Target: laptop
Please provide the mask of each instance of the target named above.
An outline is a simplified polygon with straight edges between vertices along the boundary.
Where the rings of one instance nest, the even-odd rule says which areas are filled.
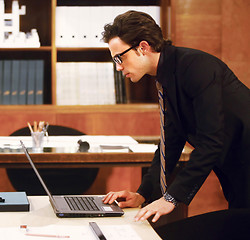
[[[115,217],[122,216],[124,213],[122,209],[118,206],[116,202],[112,204],[104,204],[102,200],[103,196],[89,195],[54,195],[52,196],[37,169],[34,164],[28,151],[22,141],[20,141],[22,148],[28,159],[33,169],[44,189],[49,197],[50,202],[57,217],[65,218],[70,217]]]

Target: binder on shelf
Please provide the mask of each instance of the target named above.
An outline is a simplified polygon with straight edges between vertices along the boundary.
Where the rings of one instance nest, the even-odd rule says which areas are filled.
[[[60,62],[56,64],[57,76],[57,105],[93,105],[112,104],[116,104],[115,97],[115,88],[113,67],[113,63],[109,62]]]
[[[18,103],[18,99],[19,79],[19,73],[20,67],[19,69],[20,61],[18,60],[13,60],[12,63],[12,67],[11,84],[11,91],[10,104],[15,105],[19,104]]]
[[[107,44],[101,41],[104,24],[113,22],[113,21],[116,16],[129,10],[134,10],[143,11],[151,15],[155,20],[158,25],[160,25],[160,6],[56,6],[56,22],[55,26],[56,34],[56,47],[107,47]]]
[[[67,63],[67,67],[69,75],[68,79],[65,79],[67,83],[67,87],[69,92],[69,105],[78,105],[79,103],[79,71],[78,64],[73,62],[72,62],[68,64]]]
[[[10,99],[11,83],[11,60],[4,60],[3,79],[3,99],[2,103],[5,105],[9,105],[10,103]]]
[[[43,104],[43,96],[44,78],[44,60],[36,60],[35,63],[35,82],[36,80],[35,89],[35,104]]]
[[[89,7],[77,7],[79,8],[75,11],[79,11],[78,12],[77,16],[79,16],[78,20],[80,24],[78,24],[79,28],[80,37],[79,42],[77,46],[82,47],[90,47],[95,46],[94,43],[93,39],[91,39],[92,23],[91,24],[92,18],[92,14],[94,14]],[[101,16],[97,15],[96,16],[95,18],[97,19]]]
[[[116,69],[115,62],[113,65],[114,77],[115,91],[115,95],[116,103],[119,103],[119,99],[118,88],[118,81],[117,83],[118,79],[118,71]]]
[[[21,60],[20,63],[20,67],[19,90],[18,103],[21,105],[25,105],[27,101],[26,97],[27,91],[27,86],[28,68],[28,61],[26,60]]]
[[[60,7],[56,7],[55,20],[55,43],[57,47],[63,46],[63,30],[64,20],[66,23],[66,19],[65,18],[61,18],[62,13],[60,12],[62,12],[62,8]]]
[[[101,63],[104,65],[104,76],[102,80],[101,78],[101,82],[105,84],[105,82],[107,82],[106,87],[106,102],[103,104],[114,104],[116,103],[115,96],[115,82],[114,78],[113,63],[111,62],[110,62]]]
[[[33,104],[35,104],[35,98],[34,94],[35,90],[35,60],[29,60],[28,63],[28,75],[27,82],[28,80],[27,87],[27,103],[28,105]]]
[[[116,70],[114,65],[115,86],[115,89],[116,103],[125,103],[127,102],[126,89],[124,76],[123,76],[122,72]]]
[[[56,65],[56,77],[57,75],[56,83],[57,81],[56,90],[56,99],[57,105],[65,105],[65,99],[67,99],[67,87],[65,81],[64,83],[65,78],[65,74],[67,77],[67,71],[66,73],[65,68],[61,62],[57,62]]]
[[[30,204],[27,198],[27,196],[25,192],[0,192],[0,196],[2,200],[0,203],[0,212],[16,212],[25,211],[29,211],[30,207]]]

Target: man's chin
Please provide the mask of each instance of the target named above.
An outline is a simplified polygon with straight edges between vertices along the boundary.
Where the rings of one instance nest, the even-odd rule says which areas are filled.
[[[139,78],[140,79],[132,77],[128,77],[128,80],[129,78],[131,82],[135,83],[139,81],[141,79]]]

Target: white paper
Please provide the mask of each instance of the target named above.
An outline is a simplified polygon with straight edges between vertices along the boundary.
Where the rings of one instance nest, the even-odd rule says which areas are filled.
[[[78,239],[96,240],[94,234],[89,226],[74,226],[60,225],[62,226],[54,225],[50,225],[43,227],[28,227],[27,230],[13,227],[5,228],[0,228],[0,233],[1,239],[8,240],[18,239],[19,240],[25,240],[27,239],[32,240],[39,239],[54,240],[59,238],[61,239],[80,240]],[[141,240],[141,239],[133,228],[129,225],[100,225],[98,224],[105,237],[109,240]],[[36,236],[27,236],[26,233],[35,234],[40,234],[40,237]],[[42,235],[53,235],[56,237],[50,237],[46,236],[42,237]]]

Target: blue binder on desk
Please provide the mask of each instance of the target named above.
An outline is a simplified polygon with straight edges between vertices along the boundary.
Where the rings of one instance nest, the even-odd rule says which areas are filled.
[[[30,208],[30,204],[27,198],[27,196],[25,192],[0,192],[0,212],[16,212],[29,211]]]

